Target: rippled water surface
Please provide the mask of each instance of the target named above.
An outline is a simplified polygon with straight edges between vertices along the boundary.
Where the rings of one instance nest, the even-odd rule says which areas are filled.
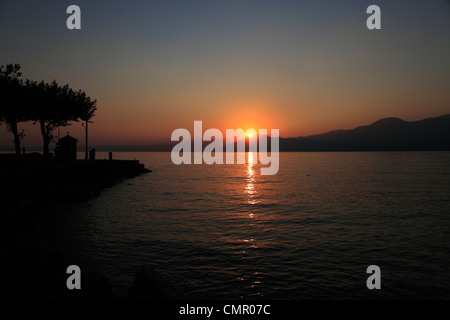
[[[260,176],[259,165],[172,165],[169,153],[114,153],[115,158],[139,160],[154,172],[121,183],[103,191],[99,197],[54,216],[43,217],[36,230],[30,231],[38,241],[57,243],[75,264],[94,266],[102,270],[112,283],[117,294],[126,294],[139,267],[145,263],[150,264],[190,298],[272,298],[277,299],[342,298],[450,298],[450,242],[450,152],[370,152],[365,153],[280,153],[280,172],[273,176]],[[374,264],[382,269],[382,289],[376,292],[366,289],[367,267]],[[108,156],[99,152],[99,158]]]

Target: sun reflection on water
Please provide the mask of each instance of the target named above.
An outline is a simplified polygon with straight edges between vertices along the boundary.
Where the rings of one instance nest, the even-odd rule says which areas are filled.
[[[255,186],[255,173],[254,166],[256,162],[256,154],[255,156],[253,152],[248,152],[247,169],[247,182],[246,186],[245,191],[247,194],[247,203],[253,205],[258,203],[259,202],[256,198],[256,196],[257,192]],[[253,214],[251,212],[250,217],[253,217]]]

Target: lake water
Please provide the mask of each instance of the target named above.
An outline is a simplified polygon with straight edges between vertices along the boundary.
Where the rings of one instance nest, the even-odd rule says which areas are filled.
[[[450,298],[450,152],[403,152],[319,153],[280,153],[280,171],[274,176],[260,176],[259,165],[173,165],[169,153],[114,153],[114,159],[138,159],[154,172],[123,182],[103,191],[99,197],[55,215],[40,217],[35,229],[26,231],[37,243],[49,243],[60,248],[73,264],[100,269],[111,281],[117,294],[126,295],[140,266],[145,263],[150,264],[189,298],[230,299],[280,299],[413,298]],[[378,265],[381,269],[381,290],[367,290],[368,265]],[[107,158],[107,153],[97,153],[97,158]]]

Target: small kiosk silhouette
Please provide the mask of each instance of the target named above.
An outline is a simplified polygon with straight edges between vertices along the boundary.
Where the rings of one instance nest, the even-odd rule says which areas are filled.
[[[64,160],[76,160],[77,156],[77,144],[78,140],[75,138],[67,134],[68,135],[58,140],[55,150],[55,156],[57,159]]]

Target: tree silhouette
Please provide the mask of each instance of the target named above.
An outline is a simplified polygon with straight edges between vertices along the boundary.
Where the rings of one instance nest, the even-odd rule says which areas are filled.
[[[34,102],[34,107],[30,113],[30,117],[33,121],[34,124],[39,123],[41,133],[43,140],[43,155],[45,156],[49,155],[49,145],[53,139],[52,133],[56,127],[71,125],[70,121],[77,121],[74,108],[75,108],[73,91],[69,87],[68,85],[60,86],[54,79],[51,83],[27,81],[26,85],[29,91],[29,96]]]
[[[81,120],[85,122],[84,126],[85,128],[85,159],[88,160],[88,124],[93,122],[89,120],[91,120],[95,115],[95,111],[97,110],[96,104],[98,100],[93,100],[88,96],[87,96],[85,92],[80,90],[75,93],[75,99],[74,99],[76,107],[75,108],[76,114],[76,118]]]
[[[20,155],[21,150],[20,146],[20,142],[24,135],[23,130],[19,132],[17,123],[28,120],[26,109],[26,105],[24,97],[26,96],[22,80],[20,79],[21,73],[20,71],[21,67],[19,64],[9,64],[0,68],[0,123],[5,123],[7,126],[7,130],[13,134],[14,138],[15,151],[17,155]]]
[[[82,90],[75,91],[70,88],[68,84],[61,86],[54,80],[50,83],[33,81],[29,80],[23,81],[18,78],[21,76],[20,65],[16,64],[8,64],[10,65],[0,67],[0,123],[6,123],[8,130],[13,132],[16,154],[20,154],[20,140],[23,136],[23,131],[18,131],[17,123],[23,121],[33,121],[33,124],[39,124],[41,133],[43,140],[43,156],[49,156],[49,145],[53,139],[53,130],[58,127],[71,125],[71,121],[85,121],[86,141],[86,155],[88,148],[88,124],[95,115],[97,101],[92,99]]]

